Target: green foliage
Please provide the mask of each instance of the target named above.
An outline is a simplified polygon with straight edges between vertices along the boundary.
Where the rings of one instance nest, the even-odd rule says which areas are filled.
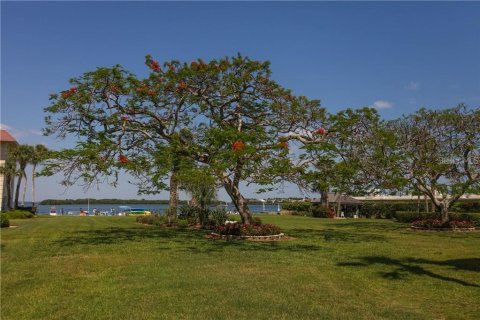
[[[321,218],[331,218],[335,216],[335,213],[333,209],[329,207],[323,205],[317,204],[311,206],[310,211],[312,217]]]
[[[23,210],[10,210],[5,212],[9,218],[10,219],[29,219],[34,217],[35,216],[32,212]]]
[[[10,226],[10,222],[7,213],[3,212],[1,212],[0,215],[0,226],[1,228],[8,227]]]
[[[304,213],[308,213],[309,212],[312,205],[312,203],[310,202],[299,201],[295,202],[285,202],[281,204],[282,209],[292,211],[300,212]]]
[[[228,215],[225,209],[214,209],[209,212],[209,216],[208,219],[211,223],[210,224],[214,226],[223,225],[228,219]]]
[[[459,212],[469,213],[480,212],[480,201],[471,201],[465,200],[467,201],[459,201],[455,203],[452,207],[452,211]]]
[[[364,216],[368,218],[372,217],[379,218],[390,218],[394,217],[397,211],[404,211],[417,212],[417,202],[395,201],[373,201],[369,202],[364,200],[359,210],[360,215]],[[424,203],[423,200],[420,204],[420,207],[423,211],[424,207]]]
[[[431,212],[427,213],[427,212],[405,211],[398,211],[391,217],[393,217],[399,222],[406,223],[410,223],[417,220],[433,219],[437,219],[441,218],[440,213]]]
[[[156,214],[154,215],[141,215],[136,217],[136,222],[138,223],[152,225],[157,225],[157,226],[165,224],[167,221],[166,217],[164,216],[160,216]]]

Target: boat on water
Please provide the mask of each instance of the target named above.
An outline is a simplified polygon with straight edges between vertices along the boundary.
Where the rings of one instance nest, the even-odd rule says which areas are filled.
[[[139,208],[133,208],[129,206],[119,206],[119,215],[150,215],[152,214],[151,211],[145,209]]]
[[[54,216],[58,215],[57,214],[57,210],[56,207],[51,207],[50,210],[49,215]]]

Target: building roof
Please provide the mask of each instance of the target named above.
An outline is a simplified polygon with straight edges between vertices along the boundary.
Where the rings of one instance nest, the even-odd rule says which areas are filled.
[[[363,202],[350,196],[338,193],[330,192],[328,194],[328,202],[331,203],[336,203],[340,202],[342,204],[359,205]],[[320,199],[312,199],[311,202],[320,202]]]
[[[16,139],[11,136],[9,132],[5,130],[0,130],[0,142],[12,142],[17,143]]]

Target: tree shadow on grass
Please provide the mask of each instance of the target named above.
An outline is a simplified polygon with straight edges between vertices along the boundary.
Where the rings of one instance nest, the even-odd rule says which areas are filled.
[[[127,242],[136,242],[153,239],[162,239],[184,241],[188,241],[194,239],[198,239],[202,238],[204,234],[196,230],[176,229],[153,227],[144,228],[140,227],[136,228],[124,228],[110,227],[110,228],[91,230],[79,231],[71,233],[65,238],[54,241],[54,244],[62,246],[92,245],[117,244]]]
[[[365,242],[385,242],[389,239],[383,235],[368,233],[348,232],[350,231],[331,229],[318,230],[310,229],[292,229],[288,231],[292,236],[300,238],[317,239],[322,239],[326,241],[338,242],[360,243]]]
[[[240,251],[263,251],[267,252],[278,251],[288,251],[293,252],[322,250],[320,246],[302,244],[292,241],[256,242],[240,240],[231,241],[206,239],[206,235],[210,232],[203,230],[179,229],[152,226],[148,227],[120,228],[113,227],[102,229],[78,231],[70,233],[64,238],[53,241],[53,245],[58,245],[62,247],[72,247],[82,245],[108,245],[120,244],[128,242],[139,242],[150,240],[166,241],[173,242],[181,246],[180,250],[188,251],[192,253],[197,253],[220,252],[234,248]],[[170,249],[169,247],[161,246],[161,250]]]
[[[368,267],[375,264],[393,267],[394,269],[388,272],[380,272],[380,275],[384,278],[394,280],[403,279],[410,274],[415,275],[426,276],[440,280],[459,284],[464,286],[480,288],[480,285],[475,284],[451,277],[441,275],[425,269],[422,265],[434,265],[449,266],[454,269],[459,270],[465,270],[477,272],[480,272],[480,266],[479,268],[480,259],[475,258],[469,259],[457,259],[442,261],[438,261],[423,259],[408,258],[404,259],[394,259],[382,256],[368,256],[358,258],[360,261],[338,263],[337,266],[358,267]]]

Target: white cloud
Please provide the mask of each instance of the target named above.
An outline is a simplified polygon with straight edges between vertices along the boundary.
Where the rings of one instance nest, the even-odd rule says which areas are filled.
[[[420,82],[416,82],[412,81],[406,86],[406,90],[407,89],[411,91],[418,91],[420,88]]]
[[[372,107],[376,109],[389,109],[393,107],[393,103],[383,100],[378,100],[373,103]]]
[[[15,128],[6,124],[2,123],[0,123],[0,129],[5,130],[7,130],[14,138],[18,140],[19,139],[34,135],[37,136],[42,136],[42,132],[40,130],[30,129],[26,129],[24,130]]]

